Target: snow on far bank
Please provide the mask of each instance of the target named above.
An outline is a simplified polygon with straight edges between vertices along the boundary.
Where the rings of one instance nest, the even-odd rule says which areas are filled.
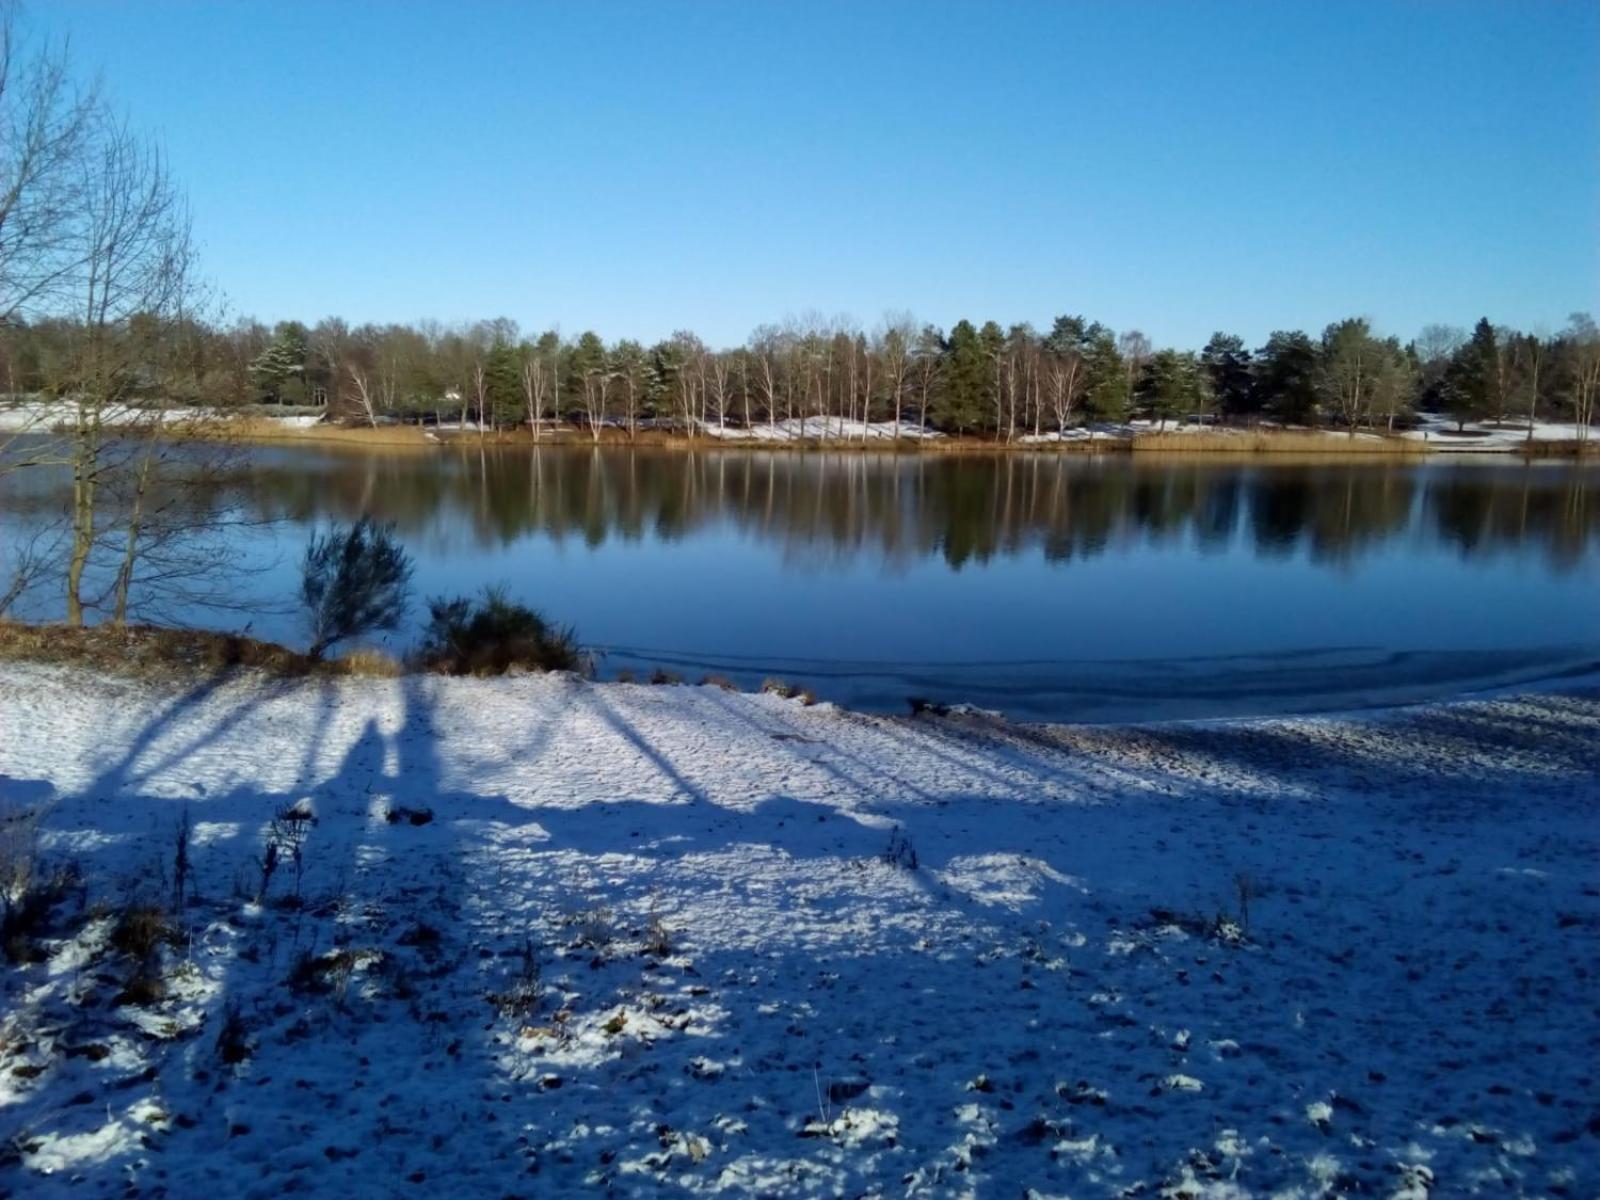
[[[1442,414],[1420,414],[1418,427],[1401,434],[1407,440],[1424,441],[1434,452],[1518,452],[1529,441],[1529,424],[1526,418],[1514,418],[1501,425],[1485,422],[1467,422],[1462,430],[1458,430],[1456,422]],[[1532,442],[1574,442],[1579,440],[1583,432],[1576,423],[1537,420],[1532,423]],[[1595,440],[1597,431],[1591,430],[1588,437]]]
[[[1594,1194],[1600,1182],[1595,1022],[1600,691],[1483,700],[1359,718],[1308,718],[1122,729],[1007,725],[979,713],[897,720],[706,688],[590,684],[570,678],[130,681],[7,663],[0,673],[0,793],[12,811],[43,811],[45,863],[77,862],[85,892],[39,942],[42,962],[5,969],[0,1070],[0,1190],[30,1197],[166,1194],[569,1195],[1243,1196]],[[118,1001],[134,962],[105,945],[130,897],[168,902],[183,814],[189,814],[195,902],[182,909],[159,956],[166,997],[148,1006]],[[265,844],[301,845],[302,881],[285,857],[262,890]]]
[[[700,428],[703,434],[725,440],[758,441],[785,441],[810,440],[851,441],[909,439],[916,440],[938,440],[947,435],[912,422],[903,421],[866,423],[834,417],[809,417],[768,423],[756,423],[747,427],[721,426],[708,422],[701,423]]]
[[[0,402],[0,433],[46,433],[73,426],[77,407],[69,401]],[[153,421],[165,424],[195,423],[228,418],[226,411],[201,407],[139,408],[123,405],[112,405],[101,414],[101,422],[108,427],[123,428],[147,425]],[[282,416],[257,416],[257,420],[279,425],[286,429],[305,429],[315,425],[322,419],[315,415],[298,414]]]

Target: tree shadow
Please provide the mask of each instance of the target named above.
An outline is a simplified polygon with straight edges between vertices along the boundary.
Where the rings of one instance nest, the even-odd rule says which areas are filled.
[[[0,1112],[19,1157],[0,1161],[0,1185],[47,1197],[79,1185],[189,1194],[232,1177],[243,1194],[277,1195],[287,1186],[392,1192],[440,1185],[484,1194],[691,1193],[715,1178],[726,1191],[862,1191],[889,1177],[936,1194],[971,1178],[1097,1192],[1120,1155],[1142,1162],[1212,1144],[1220,1127],[1276,1141],[1241,1177],[1254,1191],[1301,1185],[1300,1165],[1326,1145],[1299,1114],[1330,1088],[1364,1103],[1371,1138],[1396,1141],[1442,1113],[1373,1097],[1362,1044],[1436,1073],[1424,996],[1476,981],[1492,1004],[1495,973],[1426,921],[1371,942],[1389,894],[1420,889],[1438,913],[1457,913],[1447,863],[1403,861],[1358,811],[1365,796],[1440,804],[1429,745],[1483,741],[1514,752],[1474,764],[1463,797],[1546,795],[1600,773],[1596,695],[1517,710],[1526,728],[1508,743],[1498,709],[1426,710],[1358,739],[1338,722],[1150,727],[1137,730],[1029,728],[971,719],[857,722],[854,741],[829,740],[827,714],[758,712],[718,692],[649,698],[726,759],[760,742],[794,764],[797,785],[744,792],[650,733],[632,692],[550,682],[538,722],[478,730],[471,688],[411,678],[224,694],[214,679],[159,710],[84,787],[59,796],[62,821],[83,823],[77,851],[99,879],[166,855],[183,804],[195,821],[199,898],[176,913],[186,936],[167,956],[173,994],[144,1014],[95,999],[65,1022],[29,976],[39,1071]],[[636,793],[566,805],[513,798],[554,741],[582,734],[599,793],[621,760],[643,762]],[[1248,947],[1229,948],[1150,914],[1228,899],[1234,873],[1248,868],[1268,884]],[[1578,1094],[1578,1081],[1511,1029],[1504,1050],[1510,1099],[1472,1098],[1473,1110],[1516,1132],[1528,1088]],[[259,904],[255,892],[275,817],[305,811],[303,888],[279,870]],[[1566,1012],[1561,952],[1536,942],[1534,969]],[[1183,1072],[1206,1076],[1206,1097],[1183,1107],[1152,1093]],[[1045,1152],[1094,1135],[1125,1147],[1110,1158]],[[250,1054],[224,1063],[217,1035],[235,1012]],[[45,798],[52,781],[0,779],[0,794]],[[894,827],[913,840],[918,865],[885,859]],[[76,968],[88,984],[125,968],[109,955]],[[128,889],[165,896],[172,883],[152,866]],[[128,849],[155,812],[159,836],[147,853]],[[1508,941],[1504,989],[1529,976]],[[1348,1168],[1368,1191],[1386,1179],[1381,1166]],[[1461,1138],[1430,1151],[1461,1162]],[[1536,896],[1511,911],[1546,918]]]

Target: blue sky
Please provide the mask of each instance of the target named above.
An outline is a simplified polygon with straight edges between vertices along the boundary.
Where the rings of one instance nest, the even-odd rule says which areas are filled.
[[[1559,327],[1573,308],[1600,308],[1600,3],[1054,3],[1050,4],[840,3],[199,3],[36,0],[28,14],[34,30],[64,35],[136,123],[160,135],[190,193],[207,269],[237,314],[387,320],[511,315],[524,325],[652,339],[687,326],[718,345],[740,342],[756,324],[809,310],[850,314],[869,326],[891,308],[946,326],[962,316],[1047,324],[1059,312],[1080,312],[1166,343],[1195,346],[1220,327],[1259,343],[1273,327],[1309,328],[1357,312],[1405,338],[1429,321]]]

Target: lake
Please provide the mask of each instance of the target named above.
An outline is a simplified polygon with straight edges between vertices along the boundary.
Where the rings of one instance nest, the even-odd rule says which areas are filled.
[[[498,584],[566,624],[599,653],[599,673],[722,674],[748,687],[775,675],[857,708],[904,712],[908,696],[969,702],[1024,718],[1105,721],[1297,712],[1431,698],[1579,670],[1600,660],[1600,469],[1499,459],[1317,461],[1049,453],[976,455],[477,447],[470,444],[417,452],[266,446],[250,449],[204,501],[241,519],[222,549],[230,561],[222,608],[199,605],[192,588],[156,590],[146,614],[304,644],[304,632],[291,606],[307,531],[368,512],[393,523],[416,560],[417,620],[424,597]],[[2,536],[19,539],[62,508],[65,478],[36,470],[0,498],[11,511]],[[48,593],[29,598],[25,616],[59,616]],[[386,643],[404,650],[416,623]]]

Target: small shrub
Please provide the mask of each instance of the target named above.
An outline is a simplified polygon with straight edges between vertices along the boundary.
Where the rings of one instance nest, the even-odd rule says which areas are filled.
[[[897,825],[891,832],[888,844],[881,856],[881,860],[889,865],[913,871],[919,867],[919,859],[913,844]]]
[[[373,956],[368,952],[359,952],[346,948],[340,948],[318,955],[305,950],[296,958],[287,981],[291,991],[304,994],[332,994],[342,1007],[350,980],[362,954],[367,954],[369,961]]]
[[[646,954],[659,958],[664,958],[672,954],[671,933],[659,908],[659,898],[653,894],[644,934],[644,949]]]
[[[712,673],[707,673],[700,680],[700,686],[713,686],[725,691],[736,692],[740,690],[738,686],[734,681],[723,675]]]
[[[45,812],[40,808],[22,808],[0,812],[0,950],[11,963],[36,962],[41,955],[35,940],[49,929],[55,908],[82,882],[74,865],[49,870],[44,864],[38,849],[38,829]]]
[[[159,971],[152,967],[140,967],[131,974],[120,993],[113,1000],[118,1005],[150,1006],[158,1003],[165,998],[166,992],[165,983]]]
[[[632,668],[623,668],[616,673],[615,681],[621,683],[635,683],[637,680],[637,674]]]
[[[523,1021],[537,1011],[541,986],[541,973],[539,957],[531,938],[525,938],[519,954],[519,970],[505,991],[489,994],[488,1001],[501,1016]]]
[[[1230,915],[1220,912],[1210,917],[1199,913],[1174,910],[1160,906],[1150,909],[1151,922],[1156,925],[1172,925],[1194,937],[1217,941],[1227,945],[1239,945],[1247,940],[1243,929]]]
[[[429,600],[430,619],[416,657],[425,670],[452,675],[500,675],[514,668],[536,671],[583,671],[586,664],[571,627],[552,626],[540,612],[508,599],[501,588],[487,588],[478,601],[463,597]]]
[[[769,694],[773,694],[785,699],[793,699],[799,695],[799,689],[786,681],[773,677],[768,677],[761,683],[761,692]]]
[[[658,666],[651,673],[648,682],[653,685],[675,685],[684,683],[682,676],[678,673]]]
[[[175,943],[177,933],[167,921],[165,910],[157,904],[132,904],[121,912],[110,936],[110,946],[141,964],[151,960],[162,945]]]
[[[75,866],[71,865],[46,873],[33,864],[26,887],[21,892],[7,890],[0,912],[0,951],[9,962],[20,964],[41,961],[44,956],[37,941],[52,928],[57,907],[75,890],[82,890],[81,878]]]
[[[615,927],[611,911],[603,906],[578,912],[571,920],[577,928],[576,944],[593,950],[603,955],[615,938]]]
[[[248,1038],[248,1028],[237,1005],[231,1002],[225,1007],[215,1047],[218,1058],[226,1065],[236,1065],[251,1057],[251,1048]]]
[[[263,898],[277,866],[287,860],[294,877],[294,890],[291,899],[297,906],[302,900],[303,879],[306,866],[305,849],[311,827],[318,822],[310,808],[298,803],[277,809],[269,825],[266,847],[262,861],[262,879],[258,903]]]
[[[935,716],[947,716],[950,711],[950,705],[921,697],[909,697],[908,702],[912,716],[930,715]]]
[[[394,537],[392,527],[378,524],[365,515],[353,527],[343,530],[336,529],[311,537],[303,560],[301,594],[307,612],[312,637],[307,656],[317,662],[333,644],[379,630],[393,630],[399,626],[407,603],[412,567],[408,554]]]
[[[43,815],[42,810],[35,808],[10,808],[0,812],[0,896],[8,906],[28,893],[34,881],[39,859],[38,832]]]
[[[408,823],[413,826],[421,826],[431,823],[434,817],[433,810],[425,807],[415,808],[397,805],[388,808],[385,815],[386,821],[390,824]]]
[[[260,876],[259,883],[255,897],[255,901],[258,905],[263,901],[278,866],[279,854],[277,842],[269,838],[260,861]]]

